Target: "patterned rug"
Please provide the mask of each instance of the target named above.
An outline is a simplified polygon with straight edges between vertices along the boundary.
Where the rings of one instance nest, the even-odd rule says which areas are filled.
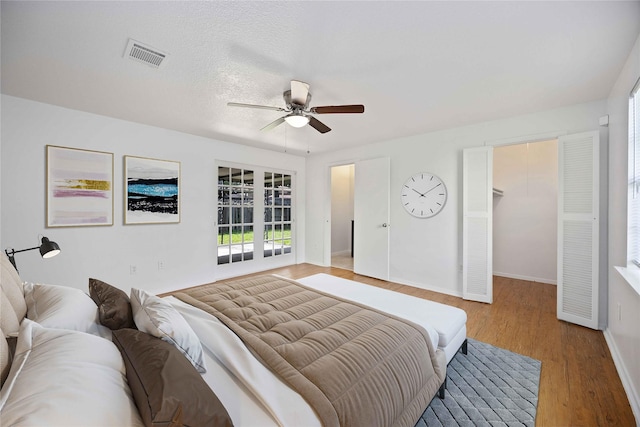
[[[447,385],[446,396],[444,400],[435,397],[418,422],[415,427],[436,426],[534,426],[537,406],[541,365],[540,361],[524,356],[478,341],[468,339],[468,355],[458,352],[447,368]]]

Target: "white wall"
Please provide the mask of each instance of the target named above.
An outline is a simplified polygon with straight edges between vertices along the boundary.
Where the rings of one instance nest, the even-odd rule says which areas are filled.
[[[71,286],[86,290],[88,277],[95,277],[126,290],[133,286],[155,292],[166,291],[213,281],[217,278],[304,261],[305,158],[293,155],[232,144],[3,95],[2,100],[2,171],[1,243],[3,248],[10,247],[18,249],[36,246],[38,234],[46,235],[61,246],[61,255],[44,261],[36,251],[18,254],[16,260],[23,279]],[[295,172],[298,187],[295,196],[299,208],[295,215],[298,228],[296,235],[298,246],[297,258],[283,256],[237,264],[234,270],[216,264],[215,232],[216,208],[216,160],[263,166]],[[45,228],[45,148],[46,144],[103,151],[114,153],[114,226],[97,227]],[[123,225],[123,155],[132,155],[181,161],[181,224]],[[137,275],[130,275],[129,265],[137,266]],[[158,271],[158,260],[164,261],[164,270]]]
[[[335,254],[338,253],[350,253],[351,249],[351,226],[354,214],[354,165],[346,165],[336,166],[331,169],[331,252]]]
[[[597,130],[600,117],[606,113],[606,100],[544,112],[488,122],[353,148],[331,153],[312,155],[307,159],[307,176],[318,177],[307,181],[307,206],[306,253],[308,262],[324,265],[330,264],[330,230],[327,226],[330,219],[330,166],[364,159],[388,156],[391,162],[390,253],[390,277],[393,281],[455,295],[462,294],[461,261],[462,216],[461,212],[462,176],[462,149],[486,144],[499,145],[510,139],[540,140],[563,134]],[[413,218],[405,212],[400,203],[400,189],[403,182],[411,175],[421,171],[433,172],[443,179],[449,191],[447,203],[439,215],[429,219]]]
[[[493,169],[493,186],[505,192],[503,196],[494,196],[493,227],[493,266],[495,275],[552,284],[557,284],[557,219],[558,173],[557,140],[503,146],[494,148]]]
[[[640,297],[613,267],[626,265],[627,237],[627,195],[628,181],[627,175],[628,153],[628,103],[630,91],[640,75],[640,37],[639,37],[608,99],[609,127],[609,264],[607,269],[609,281],[608,326],[605,335],[624,385],[637,421],[640,424]],[[619,316],[618,305],[620,305],[620,319]]]

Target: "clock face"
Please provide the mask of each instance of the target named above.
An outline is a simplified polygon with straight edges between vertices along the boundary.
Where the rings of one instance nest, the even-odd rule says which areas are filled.
[[[440,212],[446,203],[447,197],[447,190],[445,184],[438,176],[426,172],[416,174],[411,177],[403,184],[401,194],[401,200],[402,204],[408,213],[419,218],[428,218],[433,216]]]

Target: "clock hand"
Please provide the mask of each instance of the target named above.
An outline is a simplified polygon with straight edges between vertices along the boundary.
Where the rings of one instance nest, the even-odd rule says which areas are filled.
[[[424,193],[425,195],[436,188],[441,185],[440,183],[438,184],[429,190]],[[422,196],[424,196],[423,194]]]
[[[411,188],[412,190],[420,195],[420,197],[425,197],[425,194],[427,193],[422,194],[424,193],[421,193],[414,188]]]

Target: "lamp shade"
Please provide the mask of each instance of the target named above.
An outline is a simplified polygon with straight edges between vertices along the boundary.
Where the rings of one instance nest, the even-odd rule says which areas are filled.
[[[309,117],[299,114],[292,114],[285,116],[285,121],[290,125],[293,127],[299,128],[304,126],[309,123]]]
[[[41,244],[39,248],[40,253],[43,258],[50,258],[55,256],[60,253],[60,249],[57,243],[49,240],[47,237],[42,237]]]

